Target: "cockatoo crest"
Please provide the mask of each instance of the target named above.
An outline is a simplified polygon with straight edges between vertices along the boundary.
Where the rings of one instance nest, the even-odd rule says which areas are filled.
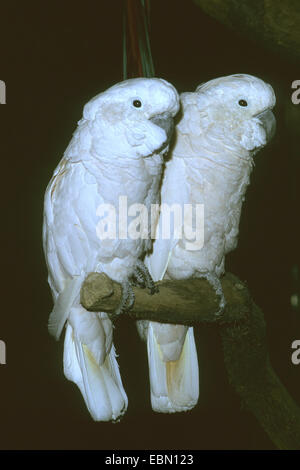
[[[243,150],[252,151],[265,145],[275,131],[275,121],[272,114],[268,113],[274,106],[276,102],[275,94],[271,86],[259,78],[244,74],[237,74],[218,78],[198,86],[195,93],[183,93],[181,97],[184,114],[188,116],[188,120],[182,119],[177,128],[183,133],[197,135],[205,133],[209,130],[213,137],[217,139],[221,137],[227,136],[228,144],[240,146]]]
[[[81,124],[87,122],[93,136],[93,147],[98,155],[103,156],[108,152],[116,157],[136,158],[149,156],[155,151],[167,146],[169,137],[164,129],[154,123],[153,119],[159,115],[162,109],[168,109],[169,117],[174,117],[179,108],[178,96],[172,86],[164,80],[155,78],[146,80],[138,78],[128,80],[115,85],[92,99],[85,105]],[[162,83],[166,86],[161,87]]]

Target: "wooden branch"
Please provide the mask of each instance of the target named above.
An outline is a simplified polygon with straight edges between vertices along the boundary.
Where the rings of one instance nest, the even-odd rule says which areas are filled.
[[[253,413],[272,441],[280,449],[300,449],[300,409],[277,377],[270,364],[267,348],[265,325],[263,313],[252,301],[246,285],[233,275],[228,273],[222,280],[222,286],[227,303],[224,313],[217,316],[218,299],[213,289],[205,279],[194,279],[179,281],[163,281],[158,283],[160,291],[151,297],[146,290],[134,287],[135,303],[128,315],[135,320],[146,319],[159,322],[191,325],[212,323],[219,327],[223,348],[225,365],[230,383],[240,397],[243,406],[247,408]],[[121,294],[121,286],[111,280],[104,274],[91,273],[87,277],[81,289],[81,303],[87,310],[113,313],[119,305]]]
[[[145,319],[165,323],[192,325],[196,323],[206,323],[218,321],[222,323],[226,322],[241,321],[242,316],[248,313],[251,300],[245,285],[237,278],[231,274],[226,274],[222,280],[222,287],[227,303],[226,311],[220,316],[215,315],[218,308],[219,301],[211,285],[204,279],[196,279],[173,281],[166,280],[158,282],[159,293],[152,296],[144,289],[134,287],[135,299],[133,309],[128,312],[129,316],[137,320]],[[121,286],[110,279],[104,274],[91,273],[87,277],[81,290],[81,303],[88,311],[104,311],[111,314],[115,312],[120,302],[121,296]]]
[[[300,409],[281,382],[271,366],[267,349],[266,333],[263,312],[252,302],[251,314],[246,322],[220,328],[224,355],[224,359],[229,381],[241,399],[243,407],[251,411],[277,448],[283,450],[300,450]]]

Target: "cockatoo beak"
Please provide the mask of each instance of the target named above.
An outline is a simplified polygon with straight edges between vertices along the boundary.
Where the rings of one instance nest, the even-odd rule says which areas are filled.
[[[270,141],[273,137],[275,133],[276,127],[276,121],[275,117],[273,113],[269,108],[261,113],[255,116],[261,121],[261,123],[265,130],[267,135],[267,141]]]
[[[160,127],[166,132],[167,138],[165,145],[169,144],[173,134],[174,128],[174,120],[171,114],[166,112],[159,115],[157,115],[149,119],[152,123]]]

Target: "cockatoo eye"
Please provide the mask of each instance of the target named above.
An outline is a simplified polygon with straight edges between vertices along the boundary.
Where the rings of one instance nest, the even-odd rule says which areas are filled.
[[[134,99],[132,103],[134,107],[139,108],[142,106],[142,102],[138,99]]]
[[[238,104],[243,107],[249,106],[248,105],[248,104],[246,100],[242,99],[240,100],[239,100]]]

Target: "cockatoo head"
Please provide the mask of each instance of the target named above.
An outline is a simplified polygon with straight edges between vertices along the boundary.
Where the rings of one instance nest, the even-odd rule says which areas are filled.
[[[236,74],[215,79],[198,86],[196,90],[198,108],[205,114],[205,118],[206,126],[213,126],[244,149],[248,151],[257,150],[266,144],[272,137],[275,131],[275,118],[271,110],[274,106],[276,101],[274,92],[271,86],[260,79],[251,75],[241,74]]]
[[[92,99],[84,108],[84,120],[90,123],[93,136],[93,144],[97,154],[109,154],[116,157],[138,158],[151,156],[155,152],[166,151],[170,141],[173,130],[173,119],[179,109],[179,97],[174,87],[163,79],[153,78],[137,78],[120,82]]]

